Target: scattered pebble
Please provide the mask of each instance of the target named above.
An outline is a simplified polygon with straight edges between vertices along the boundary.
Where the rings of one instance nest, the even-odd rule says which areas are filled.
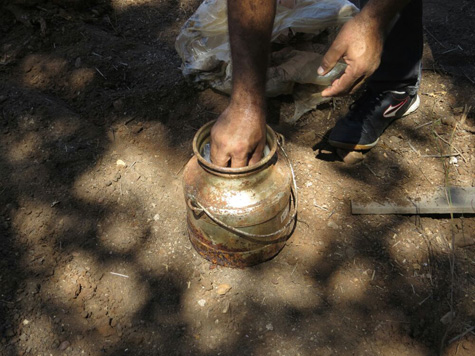
[[[63,351],[67,349],[70,345],[70,342],[66,340],[67,341],[63,341],[59,346],[59,350]]]
[[[230,285],[226,284],[222,284],[217,287],[217,294],[221,295],[225,295],[232,287]]]
[[[340,226],[333,221],[329,221],[327,224],[327,226],[335,230],[339,230],[340,228]]]
[[[455,312],[452,312],[450,311],[444,315],[440,320],[442,324],[447,325],[451,323],[455,317]]]
[[[230,301],[227,301],[225,304],[224,308],[222,309],[222,313],[225,314],[229,311],[230,303]]]
[[[352,165],[359,163],[363,161],[365,157],[364,153],[360,151],[350,151],[341,149],[337,149],[337,153],[343,161],[343,162],[347,164]]]
[[[396,145],[400,144],[402,140],[400,137],[396,136],[392,136],[389,138],[390,142],[394,143]]]
[[[123,168],[127,167],[127,165],[123,160],[119,159],[118,159],[116,163],[117,166],[120,167],[125,167]]]
[[[198,304],[202,307],[204,307],[206,303],[206,300],[204,299],[200,299],[198,302]]]
[[[267,325],[266,323],[266,328],[269,332],[270,331],[274,330],[274,328],[272,324],[273,323],[268,323]]]

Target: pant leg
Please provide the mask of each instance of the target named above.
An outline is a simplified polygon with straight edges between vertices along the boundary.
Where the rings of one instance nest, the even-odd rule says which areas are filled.
[[[409,94],[415,94],[418,90],[421,74],[421,64],[423,48],[422,2],[422,0],[412,0],[400,13],[394,25],[385,41],[380,66],[368,80],[368,86],[378,91],[385,90],[389,90],[406,89]],[[361,0],[361,6],[364,6],[368,0]]]

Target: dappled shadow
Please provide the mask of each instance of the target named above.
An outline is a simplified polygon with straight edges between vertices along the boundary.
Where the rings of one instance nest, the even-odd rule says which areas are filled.
[[[8,356],[30,353],[113,355],[164,355],[357,354],[401,354],[409,349],[413,354],[432,355],[439,352],[446,327],[438,321],[449,310],[446,303],[451,288],[446,272],[450,270],[444,250],[415,249],[410,239],[425,238],[408,217],[358,219],[336,204],[322,216],[308,213],[311,202],[304,202],[303,217],[287,247],[272,261],[241,271],[211,266],[193,251],[187,239],[180,173],[190,154],[190,142],[196,129],[213,117],[216,106],[182,79],[172,41],[180,26],[198,2],[156,1],[145,4],[114,1],[98,8],[75,11],[49,3],[31,12],[46,17],[47,35],[38,32],[40,22],[33,22],[32,29],[14,21],[12,13],[2,24],[6,35],[1,44],[12,60],[0,67],[0,112],[2,116],[0,156],[0,314],[1,352]],[[367,184],[368,194],[391,196],[391,191],[413,179],[395,154],[386,158],[374,154],[366,166],[348,167],[339,162],[327,163],[339,176],[359,186]],[[425,145],[427,137],[411,127],[400,125],[405,137]],[[233,285],[228,295],[219,295],[214,291],[221,282]],[[19,34],[32,48],[14,44]],[[471,313],[463,304],[457,312],[462,317]],[[304,182],[304,172],[297,170],[297,179]],[[330,182],[336,193],[341,190],[336,182]],[[414,236],[403,235],[412,228]],[[333,225],[328,222],[338,214]]]

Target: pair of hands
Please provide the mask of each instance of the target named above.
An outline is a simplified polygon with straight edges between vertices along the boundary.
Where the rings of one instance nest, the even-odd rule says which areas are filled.
[[[329,97],[342,95],[357,90],[364,82],[379,67],[383,45],[383,34],[376,24],[364,18],[357,16],[344,25],[322,60],[321,66],[318,70],[318,75],[323,75],[329,72],[341,58],[348,64],[343,75],[322,92],[323,96]],[[214,164],[221,166],[228,166],[233,168],[242,167],[256,163],[261,159],[266,141],[266,120],[265,99],[261,98],[260,105],[247,105],[231,99],[231,103],[218,119],[211,131],[211,159]]]

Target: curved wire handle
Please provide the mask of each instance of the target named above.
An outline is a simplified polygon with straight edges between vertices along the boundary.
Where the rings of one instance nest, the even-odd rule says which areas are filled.
[[[283,140],[283,136],[279,134],[277,143],[290,168],[292,178],[291,195],[293,198],[293,211],[291,217],[283,227],[276,231],[268,234],[255,234],[246,232],[231,226],[225,223],[212,214],[211,212],[200,203],[194,199],[189,198],[186,203],[190,209],[196,212],[203,212],[214,222],[218,225],[238,235],[249,239],[255,242],[264,242],[262,241],[255,241],[254,238],[264,238],[273,237],[285,231],[291,223],[295,220],[298,209],[298,199],[297,186],[294,171],[291,162],[282,145]],[[270,241],[266,243],[271,243],[274,241]]]

